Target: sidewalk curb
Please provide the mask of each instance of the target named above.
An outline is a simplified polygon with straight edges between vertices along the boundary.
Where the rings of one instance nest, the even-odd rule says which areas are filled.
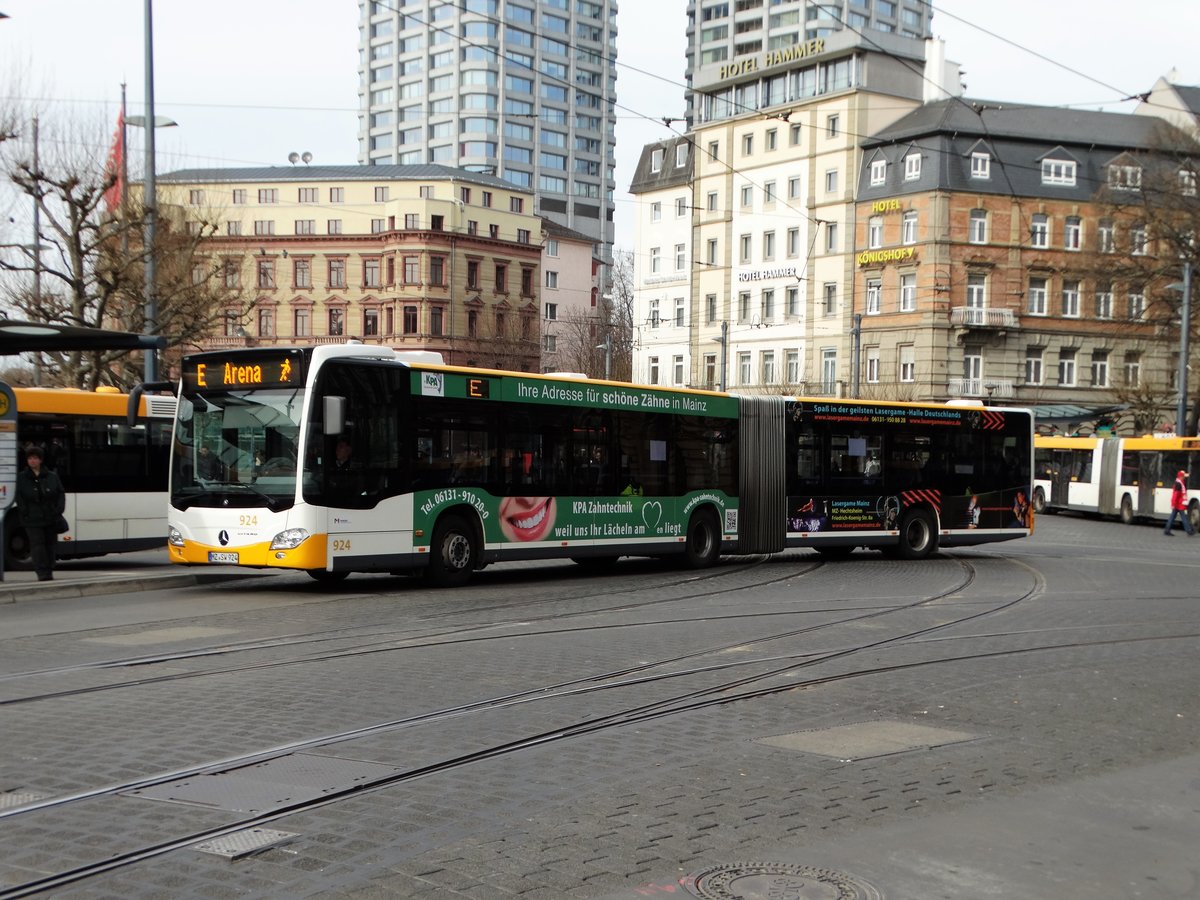
[[[97,580],[67,580],[48,582],[16,583],[0,582],[0,604],[10,604],[42,600],[99,596],[127,592],[157,590],[181,587],[189,587],[264,576],[269,573],[234,572],[230,573],[206,573],[118,576]]]

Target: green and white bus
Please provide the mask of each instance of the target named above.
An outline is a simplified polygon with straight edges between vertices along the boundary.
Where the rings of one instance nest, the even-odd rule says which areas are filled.
[[[1031,533],[1032,519],[1014,519],[1031,487],[1032,415],[1023,410],[756,396],[598,381],[567,374],[533,374],[444,366],[431,354],[408,354],[353,343],[336,346],[256,349],[198,354],[184,358],[173,446],[168,538],[171,559],[179,564],[301,569],[322,580],[356,572],[423,572],[434,585],[462,585],[473,571],[500,560],[563,558],[598,567],[622,556],[674,556],[696,568],[712,565],[721,553],[760,554],[807,545],[835,557],[862,545],[916,559],[938,548],[1016,538]]]

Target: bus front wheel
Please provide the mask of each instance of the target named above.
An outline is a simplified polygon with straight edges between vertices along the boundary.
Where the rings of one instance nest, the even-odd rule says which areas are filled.
[[[913,509],[905,515],[900,526],[898,548],[900,556],[906,559],[922,559],[928,557],[937,547],[937,534],[930,513],[922,509]]]
[[[311,569],[306,571],[308,575],[319,583],[328,584],[339,582],[344,580],[349,576],[349,572],[343,571],[332,571],[324,569]]]
[[[688,525],[685,544],[685,554],[687,565],[695,569],[710,567],[716,563],[719,557],[721,546],[721,535],[716,517],[711,510],[701,510],[693,515]]]
[[[1121,522],[1128,525],[1134,524],[1135,516],[1132,501],[1130,495],[1126,494],[1122,496],[1119,513]]]
[[[11,525],[5,531],[4,567],[8,570],[26,570],[32,567],[31,549],[28,536],[23,527]]]
[[[1039,515],[1044,513],[1046,504],[1044,491],[1040,486],[1034,490],[1033,505],[1035,514]]]
[[[427,582],[436,587],[456,587],[466,584],[475,565],[477,554],[475,535],[469,524],[462,517],[453,515],[442,518],[435,528],[430,548],[430,557],[426,575]]]
[[[1194,531],[1200,528],[1200,500],[1192,499],[1185,514],[1190,518]]]

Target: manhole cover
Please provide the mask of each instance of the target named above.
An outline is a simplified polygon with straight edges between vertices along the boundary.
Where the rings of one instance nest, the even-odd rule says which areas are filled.
[[[295,833],[284,832],[261,828],[252,828],[230,834],[194,845],[193,848],[201,852],[222,856],[233,860],[288,843],[299,836]]]
[[[713,867],[684,880],[684,885],[694,896],[708,900],[882,900],[882,894],[868,883],[842,872],[805,866],[765,862],[746,862]]]

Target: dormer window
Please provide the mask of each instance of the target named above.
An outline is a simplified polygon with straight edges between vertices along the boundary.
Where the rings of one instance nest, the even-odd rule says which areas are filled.
[[[1141,189],[1142,172],[1141,167],[1134,165],[1115,165],[1108,166],[1108,183],[1110,188],[1114,190],[1137,190]]]
[[[686,143],[682,143],[676,146],[676,156],[675,165],[677,169],[686,165],[688,154],[688,146]]]
[[[905,171],[904,180],[909,181],[919,179],[921,171],[921,156],[918,152],[905,156]]]
[[[884,185],[886,178],[887,163],[886,160],[879,160],[871,162],[870,173],[870,184],[874,186]]]
[[[664,155],[664,150],[660,148],[652,151],[651,158],[651,165],[650,167],[651,173],[657,173],[662,170]]]
[[[1041,180],[1043,184],[1054,185],[1074,186],[1076,182],[1077,162],[1069,160],[1045,159],[1042,163],[1042,175]]]
[[[990,154],[982,152],[976,152],[971,154],[971,168],[970,177],[976,179],[990,179],[990,168],[991,158]]]

